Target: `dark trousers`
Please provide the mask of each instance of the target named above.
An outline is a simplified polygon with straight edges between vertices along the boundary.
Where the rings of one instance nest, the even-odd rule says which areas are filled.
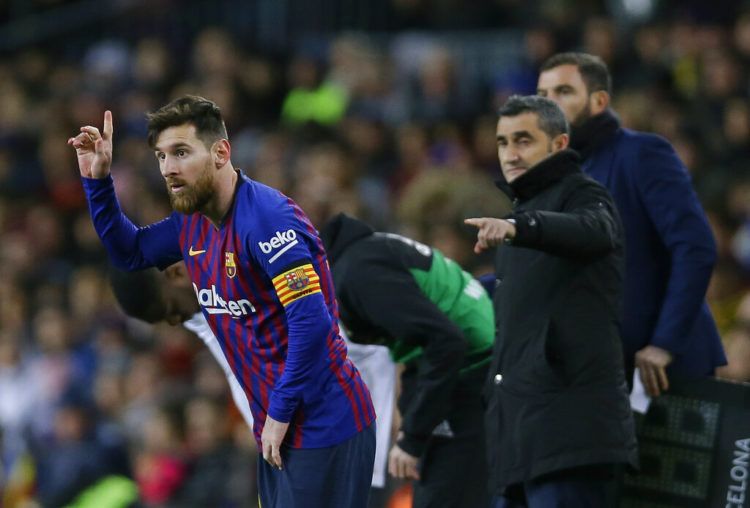
[[[470,508],[487,506],[489,501],[487,468],[485,458],[485,441],[483,432],[475,432],[470,435],[459,436],[453,438],[434,437],[430,443],[424,457],[420,471],[421,480],[414,483],[413,508]]]
[[[488,472],[486,458],[486,443],[484,427],[484,408],[480,399],[481,384],[486,376],[486,367],[479,367],[462,378],[463,392],[454,397],[454,406],[448,416],[452,437],[432,436],[420,463],[420,481],[414,481],[413,508],[471,508],[488,506],[490,498],[488,487]]]
[[[367,508],[368,498],[372,476],[375,451],[375,422],[369,427],[343,443],[332,447],[313,449],[294,449],[286,448],[282,450],[283,469],[280,471],[273,468],[259,454],[258,479],[258,486],[261,508]]]
[[[595,465],[561,471],[544,477],[508,487],[504,495],[494,498],[490,508],[617,508],[617,478],[620,473],[619,467],[612,465]]]

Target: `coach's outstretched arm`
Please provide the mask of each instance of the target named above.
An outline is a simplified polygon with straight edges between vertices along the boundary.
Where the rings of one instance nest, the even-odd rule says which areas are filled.
[[[113,120],[111,111],[107,110],[104,115],[103,131],[93,126],[82,126],[77,136],[68,139],[68,144],[75,148],[81,177],[94,226],[106,249],[114,265],[121,269],[131,271],[156,266],[163,268],[182,259],[179,247],[177,227],[171,217],[157,223],[140,228],[133,224],[122,212],[116,198],[110,172],[113,148]]]

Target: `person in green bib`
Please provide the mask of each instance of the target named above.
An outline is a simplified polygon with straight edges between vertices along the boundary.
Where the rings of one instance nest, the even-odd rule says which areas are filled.
[[[404,365],[398,407],[402,416],[398,437],[389,454],[389,471],[394,477],[414,480],[414,507],[440,506],[444,508],[486,506],[488,502],[481,390],[487,374],[495,331],[494,314],[491,299],[481,284],[456,263],[434,248],[396,234],[376,232],[366,223],[340,213],[321,228],[321,237],[328,255],[339,305],[340,317],[352,342],[383,345],[389,348],[394,361]]]

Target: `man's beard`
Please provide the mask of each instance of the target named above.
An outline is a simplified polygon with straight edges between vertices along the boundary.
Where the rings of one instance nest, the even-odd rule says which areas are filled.
[[[173,209],[178,212],[189,215],[198,211],[206,205],[214,197],[213,178],[210,161],[206,166],[196,182],[192,185],[185,184],[179,193],[173,193],[169,185],[174,182],[167,181],[167,186],[170,203]]]
[[[570,127],[579,127],[588,121],[591,117],[591,103],[590,99],[587,101],[585,106],[576,116],[570,123]]]

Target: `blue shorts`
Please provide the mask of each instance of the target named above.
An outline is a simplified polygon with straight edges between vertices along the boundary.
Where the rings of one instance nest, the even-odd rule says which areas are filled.
[[[368,427],[343,443],[332,447],[309,449],[300,449],[282,448],[283,470],[278,470],[269,465],[260,454],[258,468],[258,486],[261,508],[366,508],[372,479],[375,450],[375,422]]]

